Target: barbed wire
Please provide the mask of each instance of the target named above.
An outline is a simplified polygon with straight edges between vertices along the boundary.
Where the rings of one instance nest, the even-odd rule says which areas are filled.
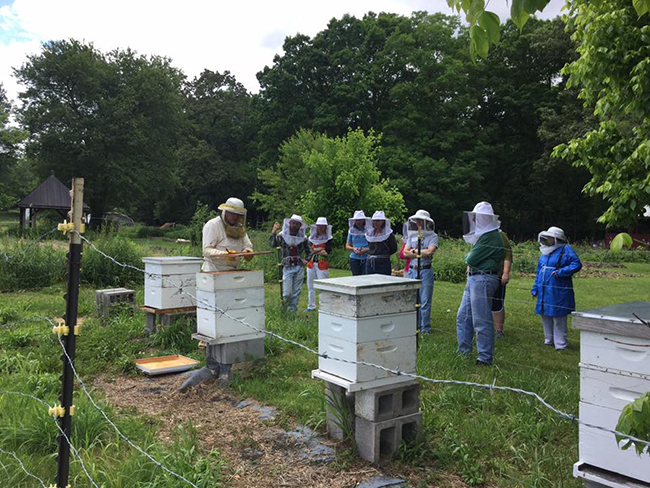
[[[52,229],[33,240],[27,247],[20,252],[14,255],[9,256],[3,251],[2,253],[3,257],[6,262],[10,262],[24,255],[29,251],[37,244],[46,237],[51,234],[57,231],[57,227]]]
[[[25,472],[25,474],[32,478],[33,478],[39,482],[43,488],[48,488],[43,480],[26,469],[25,465],[21,460],[14,452],[7,451],[0,447],[0,453],[14,458],[19,465],[21,469]]]
[[[171,475],[181,480],[194,488],[198,488],[198,486],[181,475],[173,471],[158,461],[128,438],[107,415],[104,411],[95,401],[88,390],[88,389],[76,370],[70,357],[60,336],[56,335],[62,349],[72,370],[74,375],[86,396],[94,407],[104,418],[122,439],[133,448],[149,459],[153,463],[160,468]],[[48,319],[49,323],[53,325],[52,321]]]
[[[52,416],[54,422],[61,435],[65,438],[73,453],[77,457],[81,467],[86,476],[94,488],[99,488],[87,470],[82,458],[82,457],[72,443],[69,437],[61,427],[56,417]],[[0,395],[9,395],[25,397],[39,402],[49,409],[50,405],[43,400],[33,395],[21,392],[0,390]]]
[[[303,349],[323,359],[328,359],[358,366],[365,366],[375,368],[397,376],[403,376],[434,384],[455,385],[469,386],[494,391],[494,390],[511,392],[527,396],[536,400],[542,405],[560,417],[577,423],[586,427],[606,432],[650,447],[650,442],[615,430],[581,421],[577,416],[565,412],[553,406],[537,393],[517,388],[496,385],[496,378],[492,384],[484,384],[468,381],[435,379],[412,373],[407,373],[364,361],[351,360],[329,355],[325,353],[321,353],[301,343],[282,336],[274,332],[261,329],[231,315],[224,310],[200,299],[185,290],[180,291],[189,296],[197,303],[201,303],[211,310],[219,313],[251,329]],[[87,239],[79,234],[82,239],[96,251],[119,266],[132,268],[146,274],[143,269],[119,262],[99,249]],[[167,282],[172,286],[181,289],[178,285],[163,276],[163,280]]]

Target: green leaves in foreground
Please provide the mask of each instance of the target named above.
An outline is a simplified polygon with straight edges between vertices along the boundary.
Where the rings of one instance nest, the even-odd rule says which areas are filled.
[[[646,441],[650,441],[650,392],[646,392],[645,394],[623,408],[615,430]],[[616,435],[618,444],[624,443],[620,448],[627,451],[633,444],[638,455],[642,455],[644,451],[650,455],[650,446],[635,442],[622,436]]]
[[[631,236],[627,233],[620,233],[615,236],[610,245],[610,249],[613,251],[619,251],[625,248],[629,248],[633,245],[633,240]]]
[[[496,14],[485,10],[485,0],[447,0],[449,7],[458,12],[463,11],[470,26],[470,52],[472,60],[476,61],[476,54],[486,59],[491,44],[495,45],[499,43],[500,29],[500,19]],[[531,16],[544,10],[550,0],[511,0],[510,18],[521,30]],[[630,0],[639,18],[650,12],[650,0]],[[594,5],[599,6],[603,0],[590,0]],[[570,0],[567,5],[571,4]]]

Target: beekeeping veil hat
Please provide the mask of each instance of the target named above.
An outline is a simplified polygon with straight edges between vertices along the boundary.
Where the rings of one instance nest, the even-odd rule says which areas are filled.
[[[306,232],[307,224],[303,221],[302,217],[294,213],[291,218],[284,219],[283,223],[283,227],[281,235],[287,244],[291,246],[296,246],[306,240]],[[290,225],[292,221],[300,224],[298,231],[295,235],[292,235],[290,231]]]
[[[366,239],[370,242],[381,242],[385,240],[389,237],[392,232],[391,224],[390,219],[386,218],[384,211],[375,211],[371,219],[367,219],[366,228]],[[376,221],[382,221],[386,224],[380,229],[375,229],[372,223]]]
[[[422,220],[423,223],[421,231],[423,236],[430,235],[434,233],[435,228],[435,224],[428,211],[420,209],[413,215],[409,217],[409,221],[412,225],[409,226],[409,232],[417,234],[418,228],[418,220]]]
[[[482,235],[500,228],[500,222],[497,215],[494,214],[491,204],[487,202],[477,203],[472,211],[463,213],[463,237],[465,241],[471,244],[475,244]]]
[[[243,238],[246,234],[245,228],[247,211],[242,200],[232,197],[222,204],[217,208],[222,212],[222,219],[227,236],[233,238]],[[226,217],[226,213],[239,216],[233,226]]]
[[[314,244],[318,245],[320,244],[324,244],[329,241],[332,237],[332,226],[328,224],[326,217],[319,217],[315,224],[311,225],[310,232],[309,241]],[[318,226],[326,226],[325,232],[321,234],[318,233]]]
[[[546,231],[539,232],[538,241],[540,244],[540,251],[544,254],[551,254],[555,250],[567,243],[567,239],[563,229],[553,226]]]
[[[369,225],[369,219],[365,215],[363,210],[356,210],[352,218],[348,219],[349,225],[349,234],[354,235],[365,235],[366,231],[366,227]],[[363,221],[363,226],[360,228],[355,225],[355,223],[360,220]]]

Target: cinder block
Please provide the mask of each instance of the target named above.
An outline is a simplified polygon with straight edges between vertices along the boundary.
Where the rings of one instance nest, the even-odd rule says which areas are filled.
[[[355,415],[371,422],[379,422],[393,418],[412,414],[419,412],[419,399],[420,385],[416,380],[411,382],[401,383],[396,386],[392,385],[365,390],[357,391],[355,401]]]
[[[372,422],[357,416],[355,422],[355,438],[359,456],[374,464],[379,464],[385,459],[393,456],[402,441],[409,443],[414,442],[422,430],[422,416],[420,412],[380,422]]]
[[[332,383],[326,382],[325,396],[326,402],[326,424],[328,433],[332,438],[342,440],[350,433],[354,433],[354,426],[355,394],[349,392],[344,388]]]
[[[107,318],[112,307],[122,304],[126,304],[132,307],[135,307],[135,292],[136,291],[124,288],[117,288],[113,289],[96,290],[95,299],[96,309],[100,317]]]
[[[222,365],[229,364],[233,364],[258,359],[264,357],[264,338],[228,343],[212,345],[208,345],[206,349],[206,355],[207,365],[210,369],[214,364],[218,363]]]

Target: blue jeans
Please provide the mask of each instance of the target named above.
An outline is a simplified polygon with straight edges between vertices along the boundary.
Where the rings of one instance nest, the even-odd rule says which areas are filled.
[[[392,271],[390,258],[373,258],[369,257],[366,261],[365,272],[366,275],[375,274],[381,274],[390,276]]]
[[[293,266],[283,268],[283,298],[284,306],[296,313],[297,309],[305,274],[303,265],[295,265]]]
[[[492,364],[493,360],[494,338],[493,320],[491,310],[491,302],[499,282],[497,275],[479,275],[468,276],[465,290],[457,314],[457,332],[458,352],[462,354],[470,354],[472,350],[472,343],[475,330],[478,354],[478,359],[486,363]]]
[[[353,276],[357,276],[365,274],[365,272],[366,260],[350,258],[349,262],[351,271]]]
[[[433,270],[430,268],[420,270],[420,278],[422,282],[422,286],[418,293],[419,293],[420,311],[420,324],[418,324],[418,328],[423,332],[431,332],[431,303],[434,286],[434,279]],[[408,277],[412,279],[417,279],[417,269],[411,268],[409,270]]]

